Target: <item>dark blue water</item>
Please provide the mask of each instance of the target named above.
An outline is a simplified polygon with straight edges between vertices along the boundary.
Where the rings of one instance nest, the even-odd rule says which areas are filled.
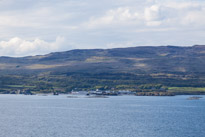
[[[188,96],[164,97],[147,97],[127,96],[104,98],[68,98],[65,96],[31,96],[9,95],[0,95],[0,137],[205,137],[205,96],[199,100],[187,100]]]

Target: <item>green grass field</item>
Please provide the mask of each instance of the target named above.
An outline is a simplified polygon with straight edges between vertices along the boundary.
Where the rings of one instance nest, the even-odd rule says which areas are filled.
[[[199,92],[201,93],[204,92],[205,94],[205,87],[169,87],[168,90],[170,92],[176,92],[180,93],[178,92],[187,93],[194,93],[197,92],[195,93]]]
[[[23,85],[7,85],[7,87],[14,88],[35,88],[35,86],[31,86]]]

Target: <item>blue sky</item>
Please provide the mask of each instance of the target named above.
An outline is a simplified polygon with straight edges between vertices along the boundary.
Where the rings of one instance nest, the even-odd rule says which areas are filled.
[[[205,44],[205,1],[199,0],[104,0],[100,1],[92,0],[12,0],[0,0],[0,56],[22,56],[42,54],[58,51],[62,51],[74,49],[109,48],[140,46],[151,46],[170,45],[189,46],[197,44]]]

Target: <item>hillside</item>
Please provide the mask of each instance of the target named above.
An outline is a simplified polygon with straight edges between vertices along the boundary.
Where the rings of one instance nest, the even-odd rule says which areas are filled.
[[[4,92],[13,90],[17,87],[21,89],[49,92],[54,89],[57,89],[63,92],[68,92],[79,87],[79,90],[92,90],[97,88],[106,89],[113,89],[126,90],[124,89],[134,90],[143,85],[156,85],[160,84],[164,87],[205,87],[205,46],[201,45],[196,45],[191,47],[164,46],[154,47],[133,47],[127,48],[105,49],[74,50],[63,52],[56,52],[45,55],[31,56],[18,58],[6,57],[0,57],[0,78],[1,92]]]

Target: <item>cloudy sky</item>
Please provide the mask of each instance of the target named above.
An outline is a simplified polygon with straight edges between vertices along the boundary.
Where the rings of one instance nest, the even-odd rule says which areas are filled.
[[[82,49],[99,48],[131,47],[132,46],[143,46],[172,45],[189,46],[197,44],[205,44],[205,0],[100,0],[102,1],[94,0],[0,0],[0,56],[22,56],[42,54],[58,51],[62,51],[80,48]]]

